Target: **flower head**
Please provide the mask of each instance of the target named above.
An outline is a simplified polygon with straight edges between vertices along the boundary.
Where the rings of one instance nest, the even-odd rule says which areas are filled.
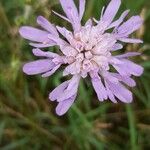
[[[77,9],[73,0],[60,0],[63,9],[66,14],[66,17],[54,12],[55,14],[72,24],[73,32],[69,31],[64,27],[55,26],[46,20],[44,17],[40,16],[37,19],[37,23],[44,29],[37,29],[32,27],[26,26],[21,27],[19,31],[22,37],[31,41],[30,45],[34,47],[33,52],[34,55],[39,57],[41,59],[31,62],[24,65],[23,70],[28,75],[42,74],[42,77],[47,77],[51,75],[62,65],[66,66],[63,73],[64,76],[71,74],[73,76],[70,80],[66,81],[53,90],[49,95],[49,99],[53,101],[57,100],[58,104],[56,108],[56,113],[59,115],[63,115],[71,106],[76,98],[80,79],[81,77],[84,78],[90,76],[93,87],[100,102],[109,99],[116,104],[118,98],[121,102],[130,103],[132,100],[132,93],[124,86],[126,85],[132,87],[136,85],[135,81],[131,78],[133,74],[135,76],[140,76],[143,72],[143,68],[129,60],[128,58],[133,56],[140,55],[136,52],[130,52],[120,55],[113,55],[113,52],[122,49],[123,47],[122,43],[142,43],[141,39],[134,39],[129,37],[130,34],[139,29],[143,22],[140,16],[134,16],[125,21],[124,22],[125,18],[129,12],[129,10],[124,11],[120,17],[120,18],[115,21],[113,21],[121,4],[121,0],[112,0],[107,7],[102,9],[101,16],[98,20],[94,19],[90,19],[86,22],[84,26],[80,24],[83,16],[85,8],[85,0],[79,0],[79,9]],[[55,45],[59,46],[60,54],[49,52],[42,51],[40,48],[50,47]],[[112,66],[115,71],[111,71]],[[64,36],[63,40],[60,35]]]

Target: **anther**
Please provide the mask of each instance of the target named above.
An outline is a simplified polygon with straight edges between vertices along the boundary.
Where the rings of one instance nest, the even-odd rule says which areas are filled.
[[[90,59],[93,57],[92,53],[90,51],[86,51],[88,52],[85,52],[85,58]]]

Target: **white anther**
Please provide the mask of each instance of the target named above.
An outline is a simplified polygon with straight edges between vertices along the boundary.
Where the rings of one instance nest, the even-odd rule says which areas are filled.
[[[84,59],[84,55],[81,53],[80,53],[76,56],[76,60],[80,62],[82,62]]]
[[[74,62],[75,60],[75,58],[70,56],[71,57],[67,57],[67,63],[70,64]]]
[[[85,58],[90,59],[93,57],[92,53],[90,51],[86,51],[88,52],[85,52]]]
[[[90,71],[92,67],[92,63],[89,61],[91,60],[85,59],[83,62],[82,66],[83,70]]]

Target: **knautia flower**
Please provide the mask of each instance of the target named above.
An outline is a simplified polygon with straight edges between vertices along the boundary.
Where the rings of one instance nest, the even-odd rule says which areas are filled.
[[[76,99],[80,78],[85,78],[89,76],[99,101],[103,101],[108,99],[117,104],[117,99],[125,103],[130,103],[132,100],[132,93],[125,86],[134,87],[136,84],[132,77],[133,76],[140,76],[143,72],[143,68],[129,60],[128,58],[140,54],[136,52],[130,52],[120,55],[114,55],[114,52],[123,48],[123,43],[142,43],[141,39],[134,39],[129,37],[130,34],[139,29],[143,22],[140,16],[134,16],[125,21],[124,21],[130,10],[127,10],[123,12],[119,19],[113,21],[121,4],[121,0],[111,0],[107,8],[103,7],[100,18],[97,20],[92,18],[87,21],[83,27],[81,24],[81,20],[83,16],[85,8],[85,0],[79,0],[79,9],[77,9],[73,0],[60,0],[60,3],[67,17],[61,15],[55,12],[54,13],[65,20],[72,24],[73,32],[72,32],[63,27],[55,26],[46,20],[44,17],[40,16],[37,18],[37,22],[43,29],[37,29],[32,27],[26,26],[21,27],[19,31],[22,37],[31,41],[30,45],[34,47],[33,52],[34,55],[39,57],[39,60],[28,63],[24,65],[23,70],[26,74],[31,75],[41,74],[43,78],[51,75],[62,65],[66,66],[63,73],[63,76],[71,75],[72,77],[70,80],[66,81],[53,90],[49,95],[49,99],[52,101],[57,101],[56,114],[61,115],[66,113]],[[41,48],[51,47],[52,46],[59,46],[60,52],[59,54],[47,51],[47,52],[41,50]],[[61,36],[65,36],[62,40]]]

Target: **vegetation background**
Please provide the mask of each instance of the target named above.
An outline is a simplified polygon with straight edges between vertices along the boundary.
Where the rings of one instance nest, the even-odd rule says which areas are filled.
[[[144,39],[144,44],[139,45],[135,44],[125,45],[123,51],[137,51],[142,53],[142,55],[135,58],[134,61],[144,66],[145,70],[144,74],[140,78],[136,78],[137,86],[132,89],[134,96],[134,101],[132,104],[128,105],[122,103],[114,104],[109,101],[101,103],[98,101],[89,81],[90,80],[82,80],[80,85],[78,98],[67,114],[62,117],[58,117],[55,113],[55,108],[56,104],[48,100],[48,93],[55,87],[63,81],[62,72],[59,71],[51,77],[46,79],[42,78],[38,75],[33,77],[26,76],[22,71],[22,66],[26,61],[35,59],[31,52],[31,48],[26,40],[23,40],[18,33],[19,26],[26,25],[36,26],[36,17],[39,15],[43,15],[52,22],[61,25],[67,26],[69,27],[67,23],[53,14],[51,10],[62,12],[58,0],[0,0],[0,150],[83,150],[89,150],[93,149],[102,150],[150,150],[150,84],[150,0],[122,0],[122,5],[118,15],[126,9],[130,9],[130,15],[135,15],[139,14],[143,17],[144,21],[143,27],[137,32],[133,36]],[[87,0],[86,10],[83,22],[89,18],[94,16],[97,18],[99,17],[101,8],[109,2],[108,0]],[[56,48],[51,48],[48,50],[53,50]]]

